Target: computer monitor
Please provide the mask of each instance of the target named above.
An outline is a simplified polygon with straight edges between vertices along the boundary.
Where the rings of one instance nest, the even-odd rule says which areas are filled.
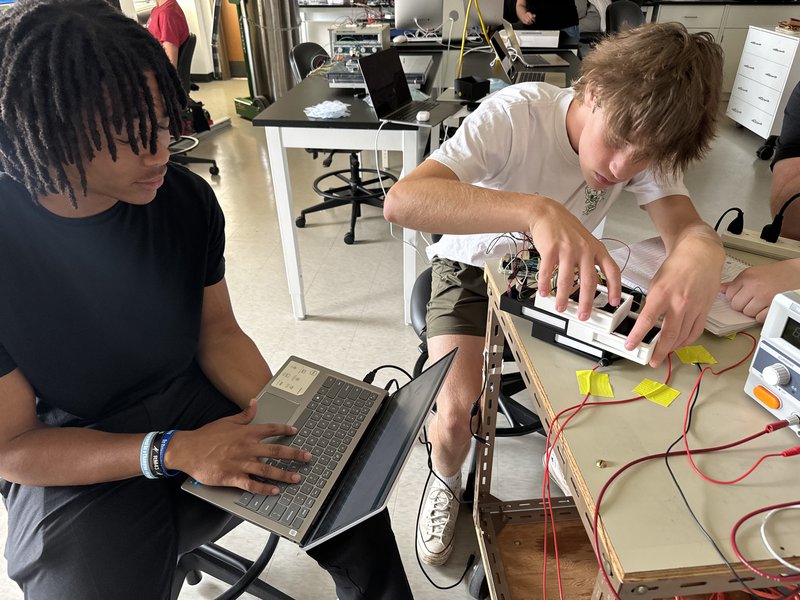
[[[433,30],[441,27],[443,35],[448,36],[450,32],[450,24],[453,20],[452,37],[460,38],[463,30],[465,15],[469,0],[395,0],[395,28],[400,29],[410,29]],[[503,10],[503,0],[479,0],[480,11],[486,26],[502,24]],[[480,22],[474,0],[470,13],[468,27],[480,27]]]

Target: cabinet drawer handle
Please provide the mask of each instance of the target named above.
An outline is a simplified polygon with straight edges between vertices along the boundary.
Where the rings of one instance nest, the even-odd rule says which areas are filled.
[[[758,99],[764,102],[769,103],[771,101],[763,97],[759,96]]]
[[[779,53],[785,54],[786,52],[785,50],[778,48],[773,48],[772,50]]]
[[[755,119],[751,119],[752,122],[760,126],[764,124]]]
[[[735,113],[740,114],[742,114],[742,112],[740,109],[733,107],[731,107],[730,110]]]
[[[772,78],[777,79],[778,77],[777,75],[773,75],[773,74],[766,72],[768,73],[765,73],[766,76]]]
[[[699,17],[696,15],[685,15],[681,18],[688,19],[696,19]]]
[[[737,86],[737,89],[746,93],[748,92],[748,89],[741,86]]]
[[[762,43],[754,41],[750,41],[749,43],[753,45],[760,46],[762,46]]]
[[[754,66],[746,64],[741,65],[745,68],[752,70],[756,69],[755,68]]]

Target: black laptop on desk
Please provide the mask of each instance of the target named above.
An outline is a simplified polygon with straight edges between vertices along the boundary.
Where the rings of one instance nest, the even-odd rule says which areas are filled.
[[[359,62],[366,87],[371,98],[376,115],[381,121],[409,125],[431,127],[439,124],[457,111],[459,107],[449,103],[440,103],[434,100],[413,101],[405,76],[397,48],[390,48],[361,58]],[[418,121],[415,116],[421,111],[427,111],[429,115],[428,121]]]
[[[295,357],[290,357],[257,397],[258,409],[255,423],[284,422],[297,426],[299,432],[294,436],[263,440],[268,443],[281,443],[310,451],[314,457],[310,463],[268,459],[269,464],[302,474],[303,478],[298,484],[274,482],[281,491],[278,495],[264,496],[229,487],[205,486],[188,477],[181,488],[249,522],[293,541],[308,549],[356,525],[384,509],[394,485],[447,374],[456,351],[454,350],[390,396],[382,389]]]

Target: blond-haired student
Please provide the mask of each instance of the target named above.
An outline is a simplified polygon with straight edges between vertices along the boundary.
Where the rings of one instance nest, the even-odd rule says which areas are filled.
[[[558,269],[557,304],[563,311],[574,270],[579,272],[581,284],[579,306],[583,319],[589,314],[599,267],[607,278],[612,303],[620,301],[620,271],[601,242],[589,233],[599,224],[624,189],[634,194],[639,207],[647,211],[666,245],[668,256],[652,283],[646,307],[626,343],[633,348],[660,317],[664,318],[662,334],[651,363],[658,366],[670,351],[692,341],[702,332],[705,318],[717,290],[706,283],[719,278],[724,255],[718,236],[699,216],[682,181],[683,169],[706,154],[715,132],[722,82],[722,50],[708,33],[690,33],[680,24],[650,24],[604,40],[583,60],[581,77],[572,88],[562,89],[538,82],[509,86],[484,103],[466,119],[454,137],[390,190],[383,210],[387,220],[419,230],[446,234],[428,249],[433,268],[433,290],[427,317],[427,334],[431,360],[458,346],[460,351],[437,402],[438,412],[430,427],[435,472],[449,485],[449,489],[436,479],[428,493],[417,541],[422,559],[429,564],[443,564],[450,554],[461,483],[461,469],[470,445],[470,407],[480,390],[487,301],[481,269],[507,252],[505,244],[490,244],[500,232],[528,232],[542,256],[541,269],[547,274]],[[551,292],[545,278],[541,278],[543,295]]]

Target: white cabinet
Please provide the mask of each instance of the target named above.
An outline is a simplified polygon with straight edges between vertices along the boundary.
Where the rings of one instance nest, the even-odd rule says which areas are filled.
[[[779,134],[783,119],[783,111],[794,87],[800,78],[800,57],[798,51],[800,44],[800,38],[758,27],[750,27],[746,38],[733,85],[726,115],[763,138]]]
[[[779,21],[793,17],[800,18],[800,7],[785,4],[781,5],[708,4],[662,4],[658,6],[655,15],[655,22],[681,22],[691,32],[710,31],[724,50],[723,81],[723,92],[730,93],[736,76],[738,64],[750,26],[772,29]]]

